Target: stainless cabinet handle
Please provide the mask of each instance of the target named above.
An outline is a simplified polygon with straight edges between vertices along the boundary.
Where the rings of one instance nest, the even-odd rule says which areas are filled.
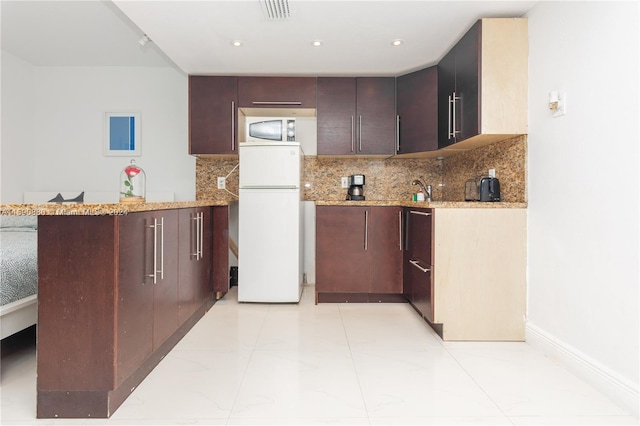
[[[402,211],[400,210],[398,211],[399,225],[399,248],[401,252],[403,248],[403,241],[402,222]]]
[[[160,222],[160,226],[162,230],[161,233],[161,238],[160,257],[160,279],[164,279],[164,219],[165,218],[161,217]]]
[[[352,114],[351,119],[351,152],[354,152],[355,147],[354,146],[355,134],[354,121],[354,117]]]
[[[368,250],[368,210],[365,210],[365,236],[364,249],[365,251]]]
[[[396,121],[397,119],[396,128],[396,151],[397,153],[400,152],[400,115],[397,115]]]
[[[409,264],[410,263],[417,268],[423,272],[428,272],[432,269],[426,268],[422,268],[424,267],[420,266],[418,261],[413,260],[409,260]]]
[[[199,260],[203,258],[203,236],[204,220],[203,222],[204,216],[204,212],[200,212],[199,215],[200,220],[199,221]]]
[[[405,222],[404,243],[404,248],[405,250],[409,250],[409,240],[410,224],[409,220],[410,216],[408,211],[406,211],[405,214]]]
[[[362,152],[362,117],[360,114],[359,119],[359,131],[358,129],[359,137],[359,152]]]
[[[452,137],[451,124],[451,116],[452,106],[451,108],[452,102],[452,97],[450,94],[448,97],[448,127],[447,131],[448,135],[448,139],[451,139]]]
[[[257,105],[302,105],[302,101],[253,101],[252,104]]]
[[[452,114],[453,118],[452,123],[452,138],[455,138],[456,134],[456,95],[454,91],[453,93],[453,107]]]
[[[193,246],[191,251],[190,249],[190,256],[195,256],[196,260],[200,259],[199,258],[199,230],[200,218],[197,212],[196,215],[191,217],[191,220],[194,221],[195,229],[192,227],[193,234],[190,234],[196,238],[192,240],[193,242]]]
[[[456,129],[457,125],[456,114],[456,101],[460,100],[460,97],[456,96],[456,92],[453,92],[451,96],[449,96],[449,113],[448,136],[449,139],[455,138],[457,133],[460,133]]]
[[[415,211],[411,210],[410,213],[413,214],[427,216],[431,216],[432,214],[430,213],[418,211]]]
[[[156,218],[154,218],[154,224],[147,226],[153,229],[153,273],[145,276],[153,278],[153,284],[157,284],[157,233],[158,223]]]
[[[235,152],[235,101],[231,101],[231,119],[232,117],[231,124],[231,150]]]

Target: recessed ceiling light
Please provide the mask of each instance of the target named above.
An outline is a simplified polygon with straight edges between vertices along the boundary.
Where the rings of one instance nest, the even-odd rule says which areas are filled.
[[[237,47],[242,47],[244,43],[242,41],[238,40],[233,40],[231,43],[232,46]]]
[[[391,41],[392,46],[399,46],[403,44],[403,40],[399,39],[398,39]]]
[[[312,42],[312,46],[317,47],[318,47],[322,46],[323,42],[320,40],[316,40]]]

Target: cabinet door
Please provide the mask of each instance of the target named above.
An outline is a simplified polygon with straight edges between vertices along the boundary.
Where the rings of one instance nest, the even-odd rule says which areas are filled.
[[[395,102],[395,79],[391,77],[364,77],[356,79],[356,134],[357,154],[372,155],[394,154],[396,147],[396,125]]]
[[[317,155],[356,155],[355,141],[356,103],[356,79],[351,77],[318,77],[317,82]]]
[[[456,136],[456,142],[475,136],[479,134],[479,72],[480,39],[481,21],[478,21],[463,37],[457,44],[455,48],[456,74],[456,94],[460,98],[457,104],[459,107],[459,112],[456,117],[456,128],[459,132]]]
[[[452,107],[450,100],[456,90],[456,76],[455,47],[445,55],[437,65],[438,74],[437,78],[438,82],[438,148],[443,148],[454,143],[455,140],[452,134],[453,114]]]
[[[398,132],[399,137],[398,154],[433,151],[438,149],[438,76],[437,67],[433,66],[397,78],[397,111],[399,127]]]
[[[479,134],[479,111],[480,39],[481,21],[478,21],[448,53],[438,64],[438,111],[439,147],[442,148]],[[455,101],[452,105],[449,100],[450,96]]]
[[[188,208],[179,210],[179,237],[178,260],[179,264],[178,303],[178,323],[182,324],[195,312],[198,272],[199,248],[199,222],[200,220],[195,208]]]
[[[118,251],[119,263],[118,269],[117,334],[116,356],[117,364],[116,383],[120,384],[134,372],[152,352],[153,344],[153,313],[154,291],[153,280],[149,276],[153,271],[153,259],[154,251],[153,230],[147,226],[153,222],[152,213],[140,212],[118,217]]]
[[[229,291],[230,272],[229,261],[229,206],[217,206],[212,208],[212,217],[211,221],[212,225],[212,250],[211,254],[212,262],[212,278],[213,292],[225,293]]]
[[[237,77],[197,76],[189,76],[189,154],[237,154],[237,84]]]
[[[412,282],[413,294],[413,298],[412,302],[418,311],[426,318],[430,321],[434,322],[433,298],[432,289],[432,269],[431,265],[425,264],[419,261],[413,261],[410,265],[410,277]]]
[[[153,286],[153,349],[155,350],[163,344],[166,340],[178,328],[178,210],[165,210],[154,212],[149,222],[149,227],[153,224],[156,228],[150,228],[153,240],[155,230],[155,248],[154,252],[157,260],[157,272],[156,282]]]
[[[316,108],[316,77],[239,77],[238,84],[238,99],[240,107],[267,108]]]
[[[433,284],[432,280],[433,250],[433,209],[426,209],[406,208],[407,243],[406,241],[407,252],[404,268],[405,275],[404,279],[407,287],[405,295],[409,294],[408,298],[420,313],[433,322]]]
[[[425,264],[432,264],[433,260],[432,256],[433,236],[432,230],[433,228],[433,209],[428,209],[408,208],[407,224],[409,232],[408,235],[408,250],[412,259],[419,260]]]
[[[212,230],[212,216],[210,207],[202,207],[196,209],[196,213],[199,213],[201,217],[201,227],[200,231],[201,235],[200,240],[201,252],[197,270],[195,299],[196,309],[206,302],[212,292],[212,239],[213,235]]]
[[[210,208],[203,207],[179,210],[179,250],[178,311],[178,323],[181,324],[191,317],[196,310],[205,302],[210,292],[211,282],[211,221]]]
[[[403,227],[403,293],[406,299],[411,302],[413,301],[413,282],[410,273],[411,273],[409,260],[411,260],[411,253],[409,249],[411,230],[409,214],[409,209],[405,208],[403,211],[403,220],[404,218]]]
[[[355,155],[356,151],[355,137],[356,101],[356,79],[352,77],[318,77],[317,90],[318,101],[316,111],[318,126],[318,155]]]
[[[368,293],[381,293],[402,294],[402,258],[403,254],[402,245],[402,209],[398,207],[370,207],[367,226],[367,248],[370,259],[370,275],[371,279]]]
[[[365,254],[366,232],[366,215],[368,215],[368,209],[363,207],[329,206],[317,206],[316,211],[316,291],[324,292],[367,293],[369,289],[369,257]]]

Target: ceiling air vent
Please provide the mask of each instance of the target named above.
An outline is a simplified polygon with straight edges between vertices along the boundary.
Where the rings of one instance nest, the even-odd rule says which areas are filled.
[[[260,0],[265,17],[269,20],[273,20],[278,21],[291,19],[291,13],[289,4],[289,0]]]

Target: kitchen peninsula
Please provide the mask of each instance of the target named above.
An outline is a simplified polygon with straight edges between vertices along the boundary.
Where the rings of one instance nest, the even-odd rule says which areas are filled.
[[[228,206],[220,202],[197,201],[191,202],[120,204],[8,204],[0,206],[2,215],[38,215],[37,418],[108,418],[170,350],[193,326],[213,304],[216,292],[228,291]]]

